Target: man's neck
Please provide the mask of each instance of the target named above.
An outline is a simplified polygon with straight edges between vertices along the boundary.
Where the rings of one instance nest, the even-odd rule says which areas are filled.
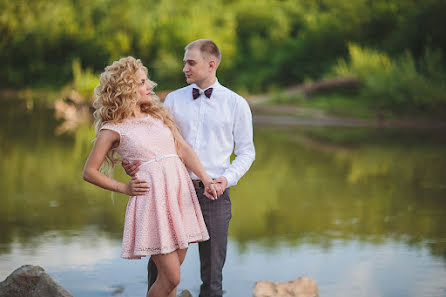
[[[201,89],[204,90],[208,88],[216,82],[216,76],[214,76],[210,77],[211,78],[205,80],[205,81],[198,83],[195,84]]]

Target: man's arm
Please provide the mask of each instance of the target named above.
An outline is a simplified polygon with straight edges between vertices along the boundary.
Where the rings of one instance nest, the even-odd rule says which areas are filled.
[[[255,150],[253,140],[253,134],[252,115],[248,103],[243,98],[238,104],[235,113],[233,131],[235,146],[234,152],[236,157],[224,173],[222,177],[219,178],[215,181],[222,181],[222,178],[225,178],[227,182],[227,187],[229,187],[237,184],[238,180],[246,173],[252,164],[255,158]]]

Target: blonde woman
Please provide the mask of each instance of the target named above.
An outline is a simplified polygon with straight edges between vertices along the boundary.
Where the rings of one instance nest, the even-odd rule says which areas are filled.
[[[172,118],[152,91],[156,84],[147,78],[147,68],[138,60],[132,57],[125,57],[106,67],[100,78],[100,84],[95,90],[94,114],[97,137],[93,148],[85,164],[83,176],[85,180],[102,188],[130,195],[126,211],[121,256],[130,259],[139,259],[144,256],[151,255],[159,271],[156,281],[147,294],[148,297],[175,296],[180,279],[180,266],[184,259],[189,243],[208,240],[209,236],[202,215],[194,188],[185,165],[203,181],[207,197],[214,200],[217,196],[217,187],[204,169],[194,151],[182,138]],[[119,182],[101,173],[100,168],[105,159],[111,165],[117,162],[113,152],[117,153],[124,159],[143,162],[138,173],[128,184]]]

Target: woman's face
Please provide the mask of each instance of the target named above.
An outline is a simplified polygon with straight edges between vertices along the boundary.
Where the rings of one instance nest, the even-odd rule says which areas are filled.
[[[149,79],[148,79],[147,75],[144,71],[144,70],[140,69],[137,73],[137,79],[140,84],[139,91],[140,98],[137,104],[139,105],[141,104],[145,104],[151,102],[152,98],[151,99],[153,85]]]

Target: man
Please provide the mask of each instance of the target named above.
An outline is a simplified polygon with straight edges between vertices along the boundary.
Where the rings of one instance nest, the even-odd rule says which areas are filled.
[[[207,172],[220,185],[219,197],[215,200],[207,199],[203,193],[203,185],[192,172],[191,176],[211,240],[199,243],[199,250],[201,266],[201,278],[200,297],[222,296],[222,271],[226,256],[228,228],[231,217],[231,204],[229,187],[236,185],[239,179],[247,172],[255,158],[255,153],[253,141],[252,116],[249,106],[244,98],[220,84],[217,79],[216,72],[221,60],[221,54],[216,44],[212,40],[201,39],[192,42],[186,46],[185,50],[183,71],[189,85],[168,94],[164,103],[170,110],[183,137],[194,149]],[[148,265],[149,288],[156,279],[156,267],[151,259]],[[129,175],[135,175],[135,166],[123,165]],[[234,150],[236,156],[231,164],[230,157]]]

